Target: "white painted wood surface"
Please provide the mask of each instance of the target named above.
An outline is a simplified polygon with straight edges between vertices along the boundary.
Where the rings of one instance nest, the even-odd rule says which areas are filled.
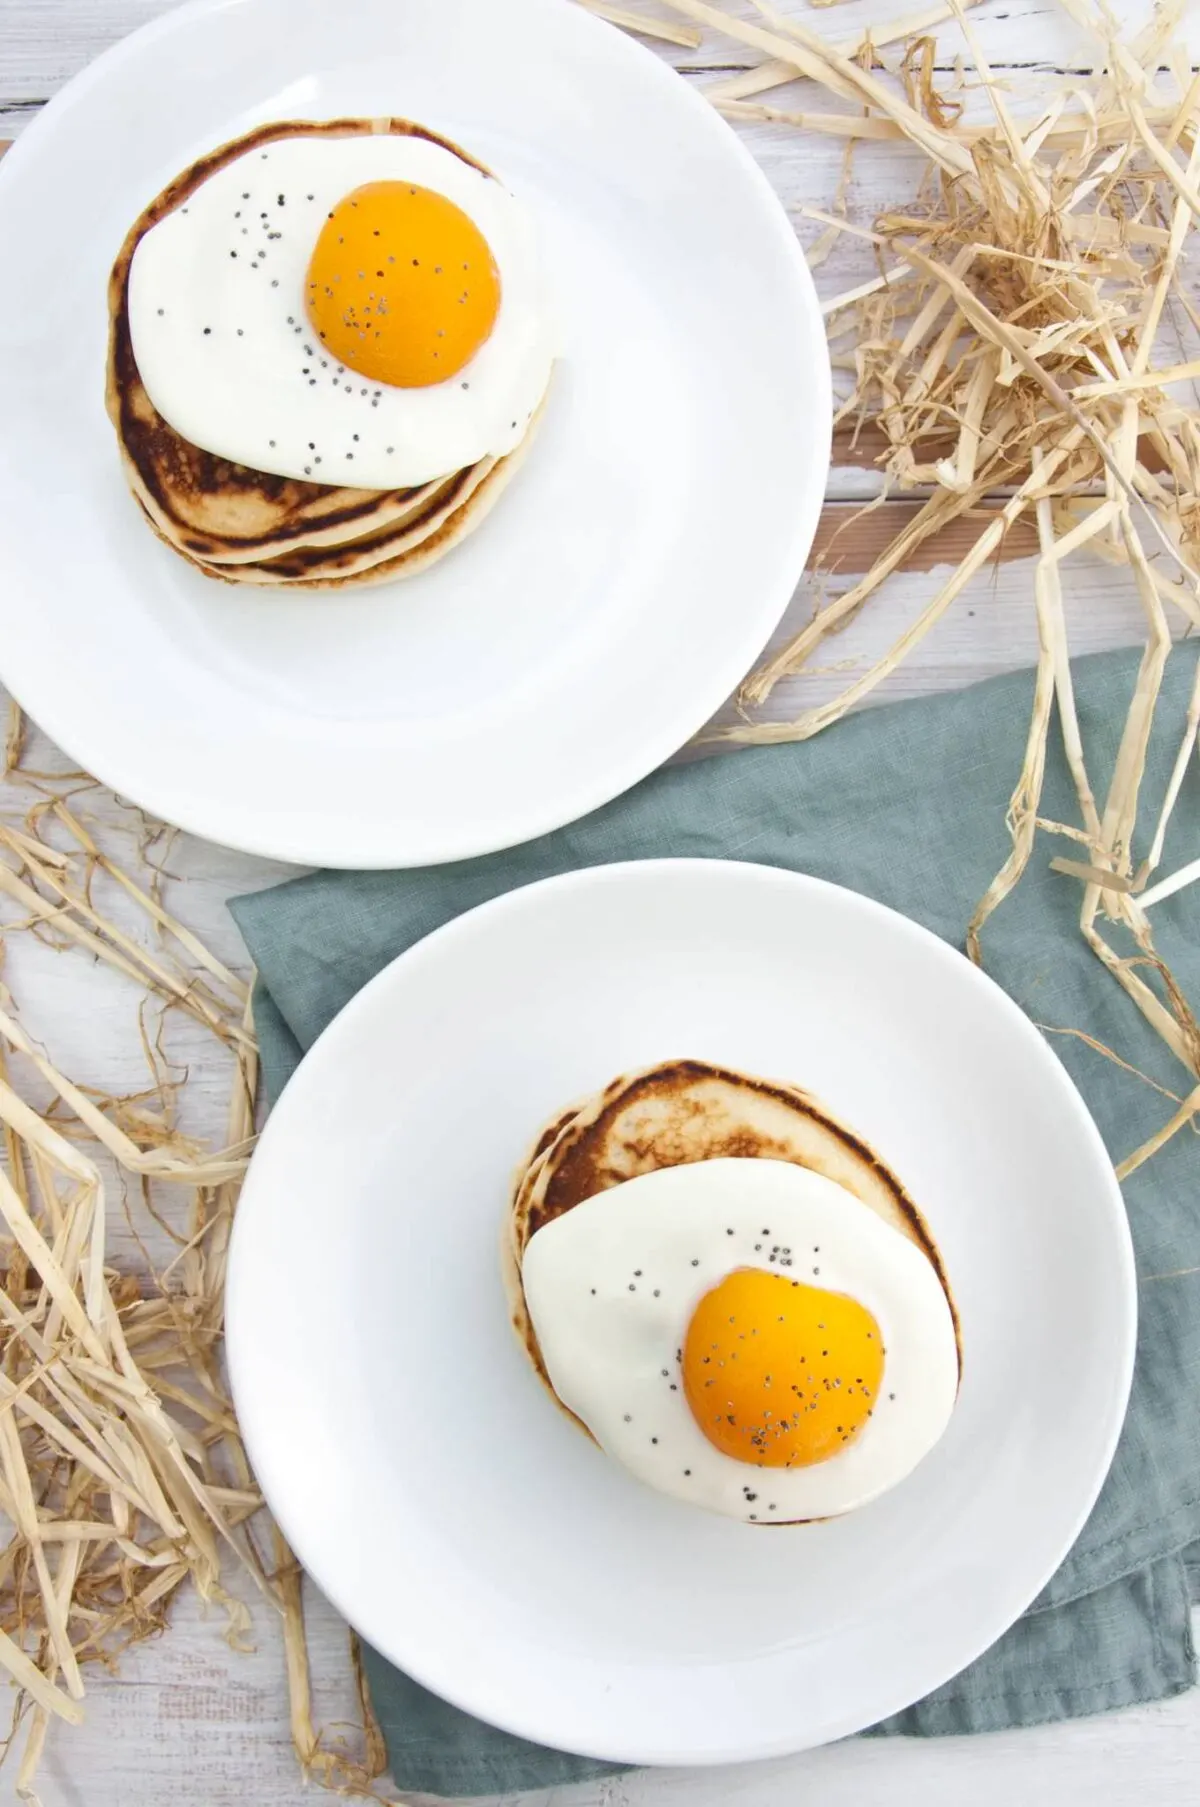
[[[1007,1807],[1011,1800],[1062,1807],[1112,1807],[1135,1799],[1153,1807],[1181,1807],[1195,1799],[1200,1767],[1200,1692],[1171,1703],[1065,1725],[975,1739],[854,1741],[784,1762],[720,1772],[666,1772],[554,1793],[554,1807],[771,1807],[810,1801],[824,1807],[958,1807]],[[79,1731],[53,1734],[41,1790],[46,1807],[296,1807],[315,1796],[300,1785],[288,1731],[282,1652],[277,1628],[259,1603],[254,1606],[258,1648],[254,1655],[233,1654],[222,1640],[219,1618],[185,1595],[165,1637],[130,1654],[119,1678],[90,1677],[87,1724]],[[164,11],[173,0],[0,0],[0,136],[18,133],[62,83],[123,34]],[[115,978],[26,943],[4,969],[31,1027],[68,1070],[115,1086],[138,1062],[130,995]],[[932,692],[1030,662],[1035,650],[1030,566],[1018,562],[988,573],[886,688],[887,697]],[[171,907],[233,965],[246,966],[224,899],[284,877],[283,869],[182,837],[171,854]],[[973,17],[992,64],[1010,69],[1022,97],[1053,69],[1088,67],[1090,51],[1053,0],[988,0]],[[1096,562],[1069,565],[1064,579],[1076,651],[1133,642],[1139,633],[1136,606],[1123,579]],[[830,204],[838,178],[841,151],[775,127],[755,127],[745,134],[789,208]],[[897,581],[835,645],[838,665],[876,657],[930,590],[930,574],[912,574]],[[328,1729],[353,1720],[342,1625],[319,1598],[312,1597],[311,1624],[318,1709]],[[850,0],[833,10],[809,11],[801,0],[781,2],[831,39],[850,40],[865,26],[914,10],[912,0]],[[887,171],[861,160],[848,193],[851,216],[868,221],[878,203],[898,200],[902,161],[892,151]],[[194,1069],[189,1095],[197,1129],[218,1135],[221,1076]],[[830,695],[847,674],[826,668],[792,683],[777,700],[780,713]],[[708,49],[667,53],[697,81],[739,57]],[[869,493],[873,479],[861,472],[834,472],[833,498]],[[826,294],[849,286],[853,266],[829,264],[819,277]],[[784,631],[794,630],[813,607],[811,586],[800,588]],[[953,27],[938,33],[949,65],[957,48]],[[0,793],[0,810],[17,818],[25,802]],[[120,807],[102,794],[92,807],[119,821]],[[0,1772],[0,1802],[13,1798],[10,1772]],[[1141,0],[1118,0],[1121,16],[1145,9]],[[550,1795],[528,1795],[523,1807],[550,1807]],[[37,765],[55,757],[45,743],[34,746]]]

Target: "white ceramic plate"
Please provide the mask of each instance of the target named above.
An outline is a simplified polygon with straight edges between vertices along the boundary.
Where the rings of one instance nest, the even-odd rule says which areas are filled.
[[[209,838],[270,856],[328,865],[403,866],[465,856],[525,839],[591,810],[648,773],[702,725],[753,662],[789,600],[812,538],[828,466],[830,405],[825,338],[809,274],[783,210],[736,137],[701,97],[646,49],[564,0],[206,0],[170,12],[99,59],[46,109],[0,166],[0,246],[21,281],[0,284],[0,674],[29,711],[83,765],[154,812]],[[483,156],[535,214],[561,313],[564,353],[545,420],[524,470],[479,533],[431,571],[400,585],[322,597],[255,593],[205,580],[155,541],[127,493],[103,405],[106,274],[129,225],[150,198],[199,153],[263,120],[340,115],[411,115]]]
[[[1019,1008],[955,951],[895,913],[826,883],[738,863],[673,861],[598,868],[520,890],[462,917],[400,957],[350,1004],[310,1052],[269,1123],[238,1212],[228,1295],[228,1348],[238,1410],[258,1476],[302,1562],[368,1641],[435,1690],[485,1718],[542,1742],[618,1760],[704,1764],[783,1753],[852,1732],[923,1695],[981,1653],[1031,1601],[1078,1534],[1109,1465],[1130,1385],[1136,1319],[1132,1259],[1123,1205],[1099,1135],[1063,1069]],[[723,1062],[811,1087],[881,1150],[920,1201],[945,1260],[962,1318],[965,1377],[947,1435],[907,1481],[871,1506],[837,1521],[764,1533],[667,1499],[637,1484],[554,1410],[511,1333],[497,1266],[508,1177],[537,1129],[561,1105],[629,1068],[682,1054]]]

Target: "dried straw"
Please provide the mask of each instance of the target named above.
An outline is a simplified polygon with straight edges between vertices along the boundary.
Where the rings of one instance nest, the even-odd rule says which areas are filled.
[[[855,342],[837,425],[879,439],[886,489],[920,494],[922,505],[852,588],[821,603],[809,623],[744,682],[739,723],[712,732],[710,739],[759,743],[809,738],[867,699],[957,601],[1018,520],[1037,530],[1033,593],[1040,651],[1021,773],[1008,808],[1011,850],[969,923],[968,953],[981,962],[984,925],[1017,885],[1047,834],[1070,836],[1081,854],[1048,862],[1081,888],[1080,933],[1190,1076],[1176,1111],[1118,1170],[1130,1173],[1200,1112],[1200,1024],[1154,947],[1152,906],[1200,877],[1200,858],[1152,884],[1185,774],[1196,755],[1200,684],[1178,729],[1178,751],[1166,796],[1143,799],[1143,771],[1173,634],[1200,626],[1200,417],[1178,392],[1200,374],[1200,317],[1183,280],[1200,221],[1200,78],[1175,40],[1182,0],[1165,0],[1146,29],[1126,41],[1106,0],[1059,0],[1094,45],[1096,68],[1047,100],[1038,116],[1018,119],[974,32],[965,0],[949,0],[886,34],[901,47],[889,67],[882,34],[838,46],[761,0],[749,20],[703,0],[663,0],[669,10],[754,52],[755,65],[706,91],[732,119],[767,119],[857,145],[899,140],[916,149],[923,169],[916,202],[882,215],[869,231],[835,214],[804,210],[821,227],[814,262],[848,236],[870,245],[877,274],[824,303],[832,336]],[[1091,553],[1124,569],[1146,640],[1108,793],[1096,795],[1073,697],[1061,567]],[[983,522],[974,543],[890,649],[835,697],[785,723],[756,717],[780,681],[799,673],[931,536],[961,517]],[[992,116],[963,125],[963,95],[938,89],[931,25],[953,16]],[[1079,823],[1050,825],[1039,817],[1048,735],[1056,714],[1076,795]],[[836,110],[776,106],[757,98],[796,80],[815,84]]]
[[[585,9],[633,34],[648,37],[687,48],[696,48],[701,40],[699,32],[692,28],[683,27],[658,19],[609,4],[607,0],[578,0]]]
[[[283,1630],[296,1750],[304,1771],[339,1792],[374,1797],[385,1754],[370,1716],[361,1762],[327,1743],[313,1724],[299,1572],[276,1531],[269,1565],[258,1553],[260,1501],[239,1437],[219,1361],[228,1234],[253,1135],[257,1061],[248,987],[164,906],[149,837],[141,835],[132,865],[103,843],[121,836],[84,818],[72,774],[42,782],[23,768],[24,725],[14,709],[8,724],[6,767],[9,803],[24,789],[30,805],[20,827],[0,821],[0,936],[51,935],[53,946],[81,958],[81,975],[98,962],[131,983],[151,1084],[136,1095],[114,1096],[73,1082],[34,1041],[7,989],[0,989],[0,1501],[10,1534],[0,1556],[0,1664],[15,1684],[14,1728],[25,1725],[15,1781],[17,1799],[35,1804],[35,1777],[52,1719],[79,1724],[89,1665],[113,1666],[125,1649],[161,1630],[177,1590],[188,1580],[224,1610],[229,1642],[244,1647],[250,1616],[222,1579],[231,1561],[249,1569]],[[162,1048],[165,1014],[180,1013],[203,1031],[230,1073],[227,1135],[222,1148],[203,1149],[178,1124],[178,1090]],[[137,1274],[117,1270],[106,1251],[112,1178],[126,1182],[126,1212],[146,1264]],[[142,1235],[153,1223],[177,1251],[157,1274]],[[148,1222],[140,1226],[130,1199],[139,1201]],[[161,1014],[151,1034],[147,1002]]]

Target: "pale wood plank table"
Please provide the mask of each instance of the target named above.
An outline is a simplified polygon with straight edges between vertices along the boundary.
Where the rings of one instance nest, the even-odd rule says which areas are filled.
[[[554,1793],[555,1807],[729,1807],[810,1801],[828,1807],[1006,1806],[1013,1799],[1071,1807],[1113,1807],[1136,1798],[1151,1807],[1181,1807],[1195,1798],[1200,1762],[1200,1692],[1170,1703],[1071,1724],[977,1739],[851,1742],[787,1761],[729,1771],[665,1772]],[[234,1655],[222,1640],[219,1618],[184,1595],[166,1637],[131,1654],[117,1679],[91,1678],[87,1725],[53,1739],[42,1788],[45,1807],[193,1807],[294,1807],[320,1797],[302,1789],[290,1746],[280,1637],[261,1606],[256,1607],[257,1653]],[[172,4],[174,0],[0,0],[0,137],[16,136],[59,86],[106,46]],[[78,962],[22,945],[5,970],[38,1033],[69,1072],[113,1085],[138,1072],[129,993],[103,973],[88,979],[85,996]],[[1027,561],[993,567],[886,688],[887,697],[933,692],[1031,662],[1036,649]],[[284,877],[284,868],[183,838],[172,855],[172,907],[234,966],[246,960],[223,904],[228,896]],[[1085,49],[1051,0],[987,0],[975,16],[992,66],[1011,69],[1024,90],[1054,69],[1087,67]],[[877,656],[931,591],[928,571],[903,574],[836,644],[836,663],[785,687],[776,702],[781,714],[832,695],[852,665]],[[747,135],[787,206],[828,205],[838,181],[840,152],[776,127],[754,127]],[[1121,645],[1137,638],[1136,612],[1121,577],[1098,564],[1078,563],[1065,574],[1076,651]],[[318,1705],[328,1727],[352,1719],[342,1625],[316,1596],[310,1614]],[[839,40],[910,9],[902,0],[849,0],[835,11],[812,12],[808,21]],[[871,472],[843,465],[832,473],[825,530],[830,532],[850,503],[874,492]],[[896,198],[897,175],[863,167],[849,188],[851,213],[868,221],[875,205]],[[221,1085],[198,1076],[191,1089],[197,1130],[220,1135]],[[826,586],[865,568],[870,542],[847,534],[843,567]],[[698,81],[728,56],[667,50]],[[813,585],[801,585],[783,631],[794,631],[813,607]],[[826,293],[846,288],[854,275],[846,264],[820,274]],[[0,794],[0,808],[16,817],[25,804]],[[102,796],[94,807],[120,821],[117,804]],[[34,743],[35,764],[50,762],[54,749]],[[550,1807],[550,1796],[522,1796],[526,1807]],[[12,1781],[0,1779],[0,1800],[12,1799]],[[798,13],[804,0],[783,0]]]

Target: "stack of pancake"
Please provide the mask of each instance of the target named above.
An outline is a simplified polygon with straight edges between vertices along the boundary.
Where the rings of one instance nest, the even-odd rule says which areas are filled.
[[[541,414],[537,411],[517,448],[501,458],[488,458],[419,487],[382,491],[326,485],[271,475],[205,452],[175,431],[156,410],[140,378],[132,346],[129,315],[129,271],[140,239],[225,164],[257,145],[284,135],[343,135],[383,130],[396,135],[434,137],[404,121],[337,121],[266,126],[194,164],[147,207],[130,230],[113,269],[109,286],[110,328],[106,397],[129,484],[149,523],[160,538],[205,574],[236,583],[321,589],[388,581],[424,570],[468,535],[485,518],[519,465]],[[433,138],[473,164],[466,153]]]
[[[525,1248],[537,1230],[584,1201],[640,1175],[664,1168],[724,1158],[757,1158],[795,1163],[839,1184],[922,1250],[938,1273],[949,1300],[950,1296],[938,1252],[915,1205],[893,1174],[864,1143],[800,1088],[689,1060],[668,1062],[615,1079],[598,1093],[559,1114],[545,1127],[514,1179],[505,1242],[505,1275],[515,1328],[542,1379],[553,1394],[526,1306],[519,1273]]]

